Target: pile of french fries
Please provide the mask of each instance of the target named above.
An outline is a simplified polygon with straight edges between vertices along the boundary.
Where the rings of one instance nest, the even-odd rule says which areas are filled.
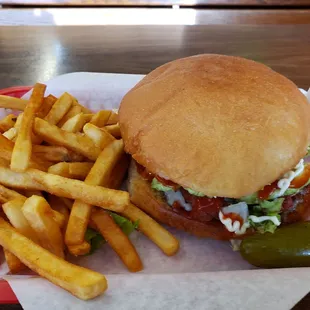
[[[117,254],[128,269],[133,272],[140,271],[143,267],[140,257],[131,241],[113,219],[113,211],[133,222],[138,222],[138,229],[157,245],[167,255],[174,255],[180,247],[177,239],[151,218],[131,203],[127,192],[118,190],[126,174],[129,162],[120,134],[117,113],[107,110],[100,111],[95,114],[78,103],[74,97],[67,93],[57,98],[52,95],[45,96],[46,86],[38,83],[34,86],[30,100],[24,100],[0,95],[0,107],[20,111],[20,115],[10,114],[0,121],[0,204],[0,244],[3,248],[7,264],[12,274],[20,273],[28,268],[81,299],[87,300],[102,294],[107,288],[107,280],[102,274],[71,264],[65,260],[69,253],[77,256],[89,254],[91,246],[85,238],[86,230],[90,228],[98,232]]]

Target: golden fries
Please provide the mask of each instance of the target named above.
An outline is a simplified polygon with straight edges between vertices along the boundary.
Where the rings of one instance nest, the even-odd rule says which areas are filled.
[[[89,162],[77,162],[71,163],[61,162],[59,163],[54,165],[50,167],[49,166],[48,173],[49,173],[69,178],[83,180],[85,179],[91,169],[93,165],[93,163]]]
[[[107,282],[104,276],[96,272],[71,264],[47,251],[19,233],[7,223],[4,219],[0,218],[0,244],[16,256],[26,265],[31,269],[55,284],[67,290],[80,299],[87,300],[95,297],[103,293],[107,288]]]
[[[12,140],[16,137],[18,132],[16,128],[13,127],[9,129],[3,133],[3,137],[4,135],[7,139]]]
[[[48,198],[48,202],[51,207],[54,210],[52,211],[56,211],[63,216],[62,222],[60,226],[61,226],[64,231],[66,229],[69,217],[69,213],[68,208],[64,201],[59,197],[53,195],[49,195]],[[53,217],[54,219],[55,221],[55,217]]]
[[[43,102],[44,94],[46,87],[45,85],[37,83],[34,87],[30,100],[25,109],[20,128],[17,137],[15,145],[12,153],[11,164],[11,169],[18,171],[24,171],[28,168],[32,151],[32,147],[31,138],[33,121],[36,113]]]
[[[8,251],[9,250],[4,249],[4,253],[5,259],[11,274],[16,274],[26,269],[27,268],[15,255]]]
[[[64,116],[57,125],[61,128],[68,120],[80,113],[84,111],[81,110],[83,110],[81,106],[77,105],[73,102],[73,104],[69,111]]]
[[[13,200],[17,198],[22,199],[24,198],[24,196],[13,190],[7,188],[1,185],[0,186],[0,203],[5,203],[11,200]]]
[[[91,120],[92,116],[92,114],[85,114],[81,112],[81,113],[78,114],[69,119],[65,122],[61,128],[63,130],[69,132],[74,132],[72,133],[80,132],[85,124]]]
[[[72,133],[67,132],[61,129],[54,125],[52,125],[45,121],[39,118],[36,118],[34,124],[34,129],[35,133],[41,137],[46,141],[53,144],[67,147],[69,149],[83,155],[91,160],[96,160],[100,153],[100,148],[95,145],[88,137],[80,134]]]
[[[64,116],[69,110],[71,107],[73,100],[72,96],[67,93],[64,93],[53,105],[49,112],[45,117],[44,119],[48,122],[53,125],[56,125]]]
[[[95,145],[101,149],[105,148],[106,146],[116,139],[104,129],[103,130],[92,124],[88,123],[83,128],[84,133],[92,140]]]
[[[85,183],[91,185],[101,185],[106,186],[108,182],[111,172],[117,162],[124,152],[123,149],[123,140],[115,140],[103,150],[97,159],[85,180]],[[70,215],[65,236],[65,241],[66,245],[76,245],[80,244],[84,241],[84,237],[85,233],[92,209],[92,205],[78,200],[74,202]]]
[[[16,117],[14,114],[10,114],[1,120],[0,121],[0,130],[1,132],[5,132],[12,128],[14,126],[17,119],[17,115]]]
[[[110,117],[111,113],[111,111],[107,110],[102,110],[93,115],[90,121],[90,123],[100,128],[100,127],[104,127],[107,123]]]
[[[36,145],[34,145],[33,148],[33,152],[36,157],[47,161],[54,162],[70,161],[70,153],[65,147],[57,146]]]
[[[91,248],[90,244],[87,242],[85,241],[81,244],[75,245],[71,245],[67,246],[70,253],[75,256],[85,255],[89,253]]]
[[[18,199],[11,200],[3,204],[3,210],[5,213],[8,219],[14,228],[15,228],[21,233],[36,243],[39,244],[39,239],[35,231],[30,225],[27,220],[22,211],[22,208],[26,200],[26,198],[21,199],[17,198]]]
[[[92,213],[91,217],[97,228],[104,238],[118,255],[126,266],[130,271],[135,272],[142,270],[143,266],[140,258],[135,248],[127,236],[123,232],[120,228],[114,221],[112,217],[104,210],[97,210]]]
[[[28,102],[28,100],[25,100],[13,97],[2,95],[0,95],[0,107],[3,108],[7,109],[18,110],[22,111],[25,109],[26,105]]]
[[[132,221],[139,221],[139,230],[143,233],[159,247],[166,255],[171,256],[177,252],[179,248],[179,243],[177,239],[159,224],[146,214],[138,208],[132,204],[129,204],[125,210],[120,213]]]
[[[118,115],[113,109],[112,112],[110,116],[106,125],[113,125],[117,123],[118,123],[118,119],[119,119]]]
[[[48,95],[50,96],[45,97],[42,105],[37,114],[38,117],[42,118],[46,117],[46,116],[50,111],[52,107],[57,100],[57,98],[52,95]]]
[[[109,125],[104,127],[104,129],[108,132],[113,136],[116,138],[120,138],[121,136],[121,134],[119,124],[115,124],[113,125]]]
[[[44,198],[39,196],[32,196],[26,200],[22,208],[22,212],[27,219],[30,225],[37,234],[40,241],[41,245],[52,253],[62,258],[64,257],[64,246],[61,231],[59,226],[53,218],[53,213],[51,208]]]

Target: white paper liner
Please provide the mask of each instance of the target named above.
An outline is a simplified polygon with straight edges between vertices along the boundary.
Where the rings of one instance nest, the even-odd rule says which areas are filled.
[[[5,276],[11,286],[24,309],[96,309],[100,308],[111,309],[233,309],[289,309],[301,298],[310,291],[310,269],[306,268],[293,269],[257,270],[242,259],[239,253],[232,250],[228,242],[197,238],[186,233],[170,228],[168,229],[180,239],[181,249],[175,257],[167,257],[152,243],[140,233],[135,232],[131,237],[144,263],[144,270],[138,274],[131,274],[123,265],[120,260],[107,244],[92,256],[71,258],[72,262],[93,269],[106,275],[109,283],[109,289],[104,295],[94,300],[86,302],[79,300],[68,293],[41,278],[30,278],[26,276]],[[117,108],[123,96],[131,88],[144,76],[142,75],[108,74],[96,73],[73,73],[58,77],[48,82],[47,94],[60,95],[66,90],[77,98],[79,102],[93,110]],[[8,272],[4,262],[0,267],[0,276]],[[310,98],[310,91],[301,91]]]

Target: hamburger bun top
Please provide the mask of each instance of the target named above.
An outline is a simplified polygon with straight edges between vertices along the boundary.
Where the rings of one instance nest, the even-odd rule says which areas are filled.
[[[209,54],[205,54],[176,60],[159,67],[142,79],[122,100],[119,112],[120,127],[126,150],[139,163],[153,173],[179,184],[184,187],[199,191],[210,197],[215,196],[236,198],[256,192],[266,185],[274,181],[296,165],[301,158],[305,156],[310,140],[310,107],[305,96],[301,93],[294,83],[262,64],[238,57]]]

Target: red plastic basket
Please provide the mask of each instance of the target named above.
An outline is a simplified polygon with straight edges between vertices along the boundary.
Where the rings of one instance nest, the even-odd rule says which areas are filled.
[[[9,285],[6,281],[0,279],[0,304],[17,304],[18,302],[16,295],[14,293]],[[19,87],[13,87],[0,90],[0,95],[6,95],[8,96],[20,98],[21,97],[29,91],[33,87],[27,86],[21,86]]]

